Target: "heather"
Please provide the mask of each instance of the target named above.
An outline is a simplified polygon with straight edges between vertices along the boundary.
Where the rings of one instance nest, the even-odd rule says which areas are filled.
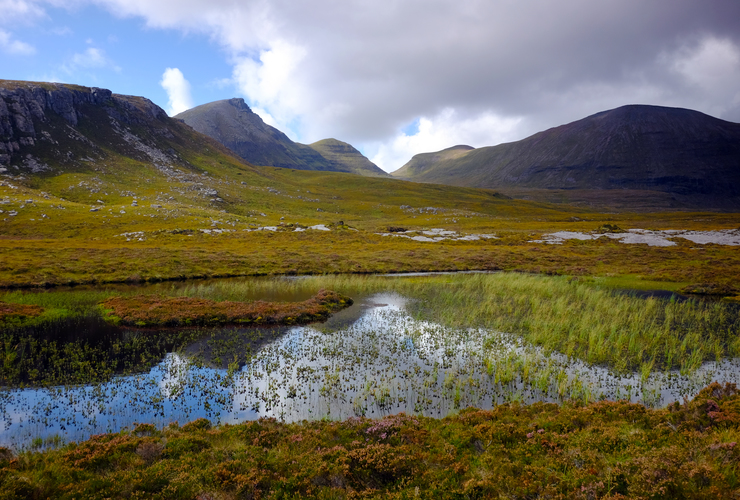
[[[175,423],[161,430],[147,423],[116,433],[96,435],[86,441],[41,451],[32,449],[17,453],[4,449],[0,457],[0,498],[338,498],[414,498],[693,499],[725,499],[737,494],[740,423],[740,396],[735,386],[714,383],[691,399],[657,411],[623,401],[524,405],[512,402],[487,410],[466,409],[442,419],[403,414],[376,419],[358,418],[284,423],[271,419],[215,427],[203,418],[181,426]]]
[[[320,290],[315,297],[299,303],[276,303],[257,301],[249,303],[229,301],[216,302],[211,300],[186,297],[139,296],[123,297],[112,297],[102,302],[102,307],[110,311],[106,316],[107,320],[118,324],[143,327],[233,324],[251,324],[255,325],[274,324],[298,324],[326,320],[330,314],[352,304],[352,299],[332,291]]]

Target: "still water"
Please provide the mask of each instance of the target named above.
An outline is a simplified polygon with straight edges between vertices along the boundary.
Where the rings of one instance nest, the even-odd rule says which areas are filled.
[[[358,299],[355,304],[323,324],[267,330],[259,347],[245,356],[238,338],[246,330],[222,329],[182,351],[169,353],[148,373],[116,377],[107,383],[47,388],[5,389],[0,392],[0,445],[20,449],[41,443],[81,441],[96,433],[114,432],[146,422],[162,427],[174,422],[181,424],[203,417],[215,423],[233,423],[264,417],[292,421],[359,416],[375,417],[402,412],[442,417],[465,407],[489,408],[505,402],[624,399],[659,407],[692,395],[712,381],[740,383],[740,363],[736,360],[705,364],[691,376],[677,372],[654,373],[644,380],[637,374],[625,376],[525,344],[517,337],[504,333],[478,329],[451,329],[412,317],[405,312],[406,298],[393,294],[378,294]]]

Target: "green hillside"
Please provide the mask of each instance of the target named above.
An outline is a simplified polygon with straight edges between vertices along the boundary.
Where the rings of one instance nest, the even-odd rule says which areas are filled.
[[[408,179],[412,180],[417,177],[422,176],[428,170],[437,168],[438,163],[450,160],[454,160],[464,156],[475,148],[464,145],[458,145],[433,153],[422,153],[413,156],[411,160],[392,173],[393,176],[402,179]]]
[[[389,175],[374,164],[363,155],[359,151],[349,144],[335,139],[326,139],[310,144],[309,146],[331,162],[336,165],[335,170],[340,171],[345,171],[361,175],[379,177],[386,177]]]

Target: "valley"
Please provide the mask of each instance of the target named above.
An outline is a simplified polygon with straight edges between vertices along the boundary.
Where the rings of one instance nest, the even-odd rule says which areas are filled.
[[[484,497],[517,491],[524,496],[623,498],[645,494],[643,477],[664,477],[666,499],[679,490],[722,498],[735,487],[735,443],[740,436],[738,406],[740,311],[740,220],[733,193],[674,193],[640,189],[611,190],[585,180],[573,191],[504,183],[473,187],[415,182],[378,174],[371,162],[349,144],[330,139],[309,145],[270,142],[280,161],[256,164],[164,112],[147,99],[70,85],[0,81],[0,381],[0,477],[5,495],[71,498],[80,496],[218,498]],[[461,147],[415,159],[416,172],[477,154],[480,149]],[[316,169],[292,153],[313,150]],[[259,133],[280,138],[263,123]],[[711,194],[717,203],[699,203]]]

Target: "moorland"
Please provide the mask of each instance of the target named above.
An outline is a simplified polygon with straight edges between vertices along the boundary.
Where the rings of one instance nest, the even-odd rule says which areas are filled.
[[[731,383],[740,344],[738,213],[671,208],[668,204],[632,212],[607,206],[611,192],[592,205],[537,202],[539,191],[517,192],[416,183],[390,178],[253,165],[143,99],[73,86],[2,81],[7,113],[0,117],[7,155],[0,174],[0,309],[4,431],[0,452],[0,498],[92,497],[161,498],[393,498],[537,498],[726,498],[737,490],[738,395]],[[310,300],[322,290],[344,305],[322,309]],[[719,373],[731,377],[702,391]],[[327,323],[302,326],[313,314]]]

